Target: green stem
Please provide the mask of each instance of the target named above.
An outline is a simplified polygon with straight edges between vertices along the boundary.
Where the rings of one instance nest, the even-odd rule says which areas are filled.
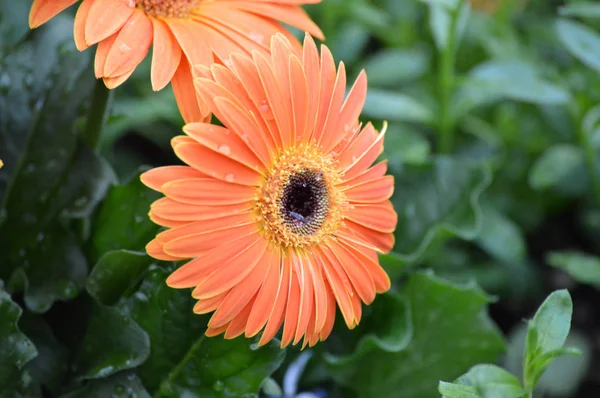
[[[439,153],[449,153],[452,149],[454,138],[454,122],[452,118],[450,110],[451,98],[455,82],[455,61],[457,46],[457,25],[459,20],[459,16],[464,4],[464,0],[459,0],[457,6],[451,13],[451,19],[446,46],[440,55],[440,59],[438,69],[438,78],[440,102],[440,115],[438,128],[440,136],[439,139]]]
[[[579,143],[584,151],[585,160],[592,183],[592,186],[594,197],[597,203],[600,204],[600,176],[597,169],[597,164],[595,151],[592,145],[589,135],[585,130],[580,121],[577,131]]]
[[[101,133],[108,116],[113,96],[113,91],[108,89],[105,85],[102,79],[98,79],[96,82],[93,94],[92,101],[88,116],[86,125],[82,135],[83,138],[92,149],[97,149],[100,141]]]

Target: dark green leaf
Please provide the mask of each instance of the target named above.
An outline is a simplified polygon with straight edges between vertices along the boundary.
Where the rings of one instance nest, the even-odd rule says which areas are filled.
[[[578,3],[573,3],[562,6],[559,10],[559,14],[563,16],[570,16],[586,18],[600,18],[600,4],[592,2],[576,2]]]
[[[566,272],[578,282],[588,284],[600,290],[600,258],[591,255],[587,255],[583,253],[571,251],[566,251],[564,252],[553,252],[549,253],[546,260],[549,265],[563,270]]]
[[[100,304],[94,304],[92,315],[75,361],[74,369],[79,379],[94,379],[106,377],[122,370],[134,368],[143,363],[148,357],[150,353],[150,343],[148,334],[129,316],[119,309],[104,306]]]
[[[475,285],[456,286],[438,279],[429,274],[419,273],[411,277],[401,291],[409,304],[413,330],[413,337],[407,347],[397,352],[389,352],[382,349],[373,347],[369,350],[362,349],[354,354],[355,360],[350,363],[335,357],[326,358],[337,382],[358,392],[359,396],[366,398],[374,397],[417,398],[439,397],[437,390],[438,380],[453,380],[478,362],[494,362],[503,348],[502,336],[486,314],[485,307],[489,300]]]
[[[61,398],[104,398],[108,397],[115,398],[150,398],[150,394],[145,389],[135,373],[122,372],[105,378],[90,381],[82,388],[62,396]]]
[[[22,314],[22,310],[17,304],[12,301],[10,296],[3,288],[0,280],[0,321],[0,361],[0,393],[4,390],[12,379],[20,377],[19,369],[21,369],[30,361],[38,355],[36,348],[32,342],[20,331],[17,323]]]
[[[490,205],[482,205],[483,215],[483,220],[480,233],[476,240],[478,244],[492,256],[503,262],[510,263],[522,263],[526,258],[526,244],[524,235],[517,224],[511,220],[506,216]]]
[[[429,68],[429,54],[423,49],[384,49],[367,58],[362,66],[365,70],[368,76],[369,86],[392,86],[396,84],[417,79],[427,73]]]
[[[556,23],[556,27],[559,38],[568,51],[575,57],[589,67],[593,69],[597,72],[600,72],[600,36],[593,30],[577,22],[565,19],[558,19]]]
[[[274,372],[281,364],[285,354],[284,350],[279,349],[277,342],[273,342],[262,348],[256,348],[252,341],[242,337],[234,340],[224,340],[221,336],[213,338],[203,337],[206,328],[207,318],[193,313],[194,300],[187,291],[169,288],[164,282],[169,272],[155,267],[149,273],[137,292],[130,298],[126,304],[128,310],[150,337],[151,345],[151,355],[139,370],[139,374],[148,390],[156,396],[164,397],[179,396],[201,397],[256,396],[263,380]]]
[[[8,0],[5,0],[0,2],[0,50],[7,47],[14,45],[26,35],[29,29],[23,21],[27,20],[30,7],[30,3],[21,1],[16,2]],[[4,77],[0,73],[0,87],[8,82],[3,82]]]
[[[429,159],[431,148],[430,142],[421,134],[407,126],[400,123],[394,123],[389,125],[385,138],[383,157],[388,160],[391,169],[399,169],[405,164],[423,164]]]
[[[477,392],[475,387],[467,385],[460,385],[441,381],[438,387],[438,391],[442,394],[443,398],[482,398]]]
[[[481,194],[491,182],[491,176],[487,167],[474,166],[466,162],[444,157],[438,157],[424,165],[416,166],[408,166],[397,172],[393,170],[397,187],[392,201],[398,214],[398,226],[395,233],[396,237],[395,252],[407,261],[414,261],[422,255],[429,246],[452,236],[457,236],[463,239],[474,239],[479,232],[481,224],[481,212],[479,200]]]
[[[69,359],[69,350],[60,342],[55,337],[49,325],[40,317],[26,313],[20,322],[21,328],[33,342],[39,354],[31,361],[25,367],[36,383],[40,384],[55,395],[58,395],[62,388],[66,379],[68,370],[67,364]]]
[[[98,258],[108,251],[124,249],[141,251],[158,229],[157,225],[150,221],[148,214],[151,203],[160,197],[160,194],[148,188],[141,183],[138,174],[132,180],[123,185],[114,186],[110,189],[93,220],[92,229],[93,233],[92,242],[94,257]]]
[[[144,253],[122,250],[107,252],[98,262],[90,274],[86,283],[88,292],[97,300],[103,304],[108,305],[115,304],[125,292],[134,287],[153,260]]]

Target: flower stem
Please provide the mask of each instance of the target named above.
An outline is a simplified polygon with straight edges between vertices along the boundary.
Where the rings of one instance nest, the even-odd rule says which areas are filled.
[[[452,150],[454,138],[454,122],[452,118],[450,110],[451,98],[455,83],[455,61],[457,46],[457,26],[460,14],[465,0],[459,0],[457,6],[451,13],[451,19],[446,46],[443,50],[440,55],[438,70],[438,78],[440,102],[440,115],[438,128],[440,136],[439,139],[439,153],[448,153]]]
[[[95,84],[92,100],[85,128],[82,134],[83,138],[92,149],[97,149],[100,141],[101,133],[108,116],[113,96],[113,91],[108,89],[105,85],[102,79],[98,79]]]

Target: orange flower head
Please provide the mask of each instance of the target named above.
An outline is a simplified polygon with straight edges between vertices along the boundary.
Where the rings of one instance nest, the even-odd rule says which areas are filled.
[[[322,32],[302,9],[301,4],[318,3],[322,0],[83,0],[75,16],[74,37],[77,48],[81,51],[97,43],[94,69],[97,78],[102,78],[108,88],[115,88],[128,79],[136,68],[144,59],[152,45],[151,81],[153,89],[158,91],[171,82],[181,112],[186,122],[205,120],[209,111],[195,99],[190,65],[209,65],[215,62],[223,62],[235,51],[249,54],[255,50],[267,55],[270,36],[280,32],[287,36],[297,49],[301,45],[281,23],[285,23],[307,31],[319,38],[323,38]],[[29,17],[30,26],[34,28],[44,23],[66,8],[77,2],[77,0],[34,0]]]
[[[220,64],[194,67],[198,94],[225,127],[198,122],[184,126],[185,136],[174,137],[172,143],[175,153],[187,165],[159,167],[142,174],[142,181],[149,187],[166,195],[151,205],[150,216],[153,221],[167,228],[147,245],[147,253],[158,259],[174,261],[192,259],[170,274],[166,284],[175,288],[194,288],[192,296],[199,300],[193,310],[200,314],[213,312],[206,334],[210,336],[226,333],[224,338],[251,337],[262,331],[259,344],[266,344],[283,327],[281,345],[296,344],[303,338],[303,347],[325,339],[331,332],[338,306],[348,327],[353,329],[361,319],[362,303],[370,304],[377,294],[390,289],[390,279],[379,264],[377,254],[392,249],[397,216],[389,200],[393,191],[393,176],[386,176],[387,165],[385,161],[372,165],[383,151],[383,136],[369,123],[363,126],[358,119],[366,97],[367,79],[363,70],[346,97],[346,75],[343,62],[337,69],[328,47],[322,46],[320,55],[312,38],[307,33],[303,50],[299,54],[282,34],[276,34],[271,41],[271,54],[267,57],[256,51],[249,57],[238,53],[231,56],[228,68]]]

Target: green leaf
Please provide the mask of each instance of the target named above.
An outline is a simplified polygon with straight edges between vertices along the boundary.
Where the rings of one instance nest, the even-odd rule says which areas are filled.
[[[460,119],[474,108],[490,104],[503,99],[539,104],[557,105],[567,103],[570,99],[570,93],[563,88],[545,80],[539,74],[539,68],[532,64],[519,60],[507,60],[497,61],[486,61],[475,67],[461,83],[460,88],[453,99],[452,112],[456,120]]]
[[[139,289],[125,304],[128,311],[148,334],[151,342],[151,353],[149,358],[140,368],[138,373],[149,391],[156,396],[224,397],[231,396],[256,396],[263,380],[274,372],[281,365],[286,351],[279,348],[278,342],[274,341],[262,348],[257,348],[252,340],[241,338],[225,341],[222,336],[208,338],[203,336],[208,319],[193,313],[194,300],[187,291],[170,288],[164,283],[169,271],[153,267]]]
[[[573,251],[566,251],[564,252],[552,252],[548,254],[546,259],[547,263],[553,267],[561,269],[569,274],[574,279],[578,282],[590,285],[600,290],[600,258],[582,253]]]
[[[22,310],[17,304],[13,302],[9,294],[4,289],[0,280],[0,318],[2,321],[0,323],[0,393],[4,390],[12,379],[21,375],[19,371],[26,364],[39,354],[34,345],[19,329],[17,323],[22,314]]]
[[[338,27],[328,41],[328,46],[337,59],[341,60],[347,64],[351,64],[357,61],[365,50],[369,41],[369,31],[362,25],[355,23],[345,23]]]
[[[474,387],[475,397],[488,398],[521,398],[525,393],[517,377],[503,369],[495,365],[489,364],[481,364],[473,367],[465,374],[459,377],[455,382],[458,385]],[[441,391],[447,398],[460,397],[463,395],[457,394],[446,394]]]
[[[108,397],[115,398],[150,398],[150,394],[145,389],[135,373],[121,372],[109,377],[96,380],[92,380],[83,387],[77,390],[64,395],[60,398],[104,398]]]
[[[0,1],[0,49],[14,45],[26,35],[29,30],[27,25],[22,22],[27,20],[30,8],[30,4],[26,2],[14,2],[9,0]],[[4,81],[5,77],[0,74],[0,90],[2,90],[2,86],[8,83]]]
[[[379,51],[367,58],[362,65],[368,76],[369,87],[386,86],[392,86],[404,82],[415,80],[426,74],[429,70],[430,57],[427,52],[419,48],[405,49],[388,48]]]
[[[482,208],[483,219],[480,233],[476,240],[478,244],[492,256],[499,260],[508,263],[521,263],[525,260],[527,255],[525,237],[518,225],[491,205],[484,205]]]
[[[502,336],[486,314],[485,307],[489,300],[475,285],[457,286],[446,282],[426,273],[413,274],[401,291],[409,306],[413,331],[410,343],[403,349],[397,352],[390,352],[380,348],[359,346],[360,349],[353,354],[354,360],[350,362],[331,355],[326,358],[334,378],[339,383],[357,392],[360,397],[367,398],[373,397],[420,398],[439,397],[436,390],[439,380],[452,380],[477,363],[495,361],[503,348]],[[387,319],[393,318],[392,314],[388,313]],[[379,299],[374,302],[373,306],[377,305]]]
[[[476,388],[472,386],[455,384],[441,381],[438,386],[438,390],[444,398],[481,398],[481,395],[478,394]]]
[[[580,23],[565,19],[558,19],[556,22],[556,28],[558,36],[562,43],[571,54],[583,63],[597,72],[600,72],[600,36],[595,31]]]
[[[556,351],[562,348],[570,330],[571,319],[573,308],[572,301],[568,291],[564,290],[558,290],[549,295],[544,302],[539,308],[534,317],[529,323],[526,341],[525,352],[524,383],[526,388],[531,389],[533,388],[549,363],[556,355],[561,355],[562,351]]]
[[[460,9],[456,9],[461,3],[457,0],[427,0],[426,3],[429,3],[429,26],[436,45],[440,52],[447,51],[450,36],[453,35],[454,37],[455,48],[449,51],[455,51],[456,47],[464,33],[467,25],[471,9],[468,1],[463,1]]]
[[[60,392],[66,380],[68,369],[68,363],[70,352],[63,344],[56,339],[50,326],[41,317],[26,313],[20,321],[21,330],[31,339],[38,351],[38,355],[32,360],[26,364],[25,368],[35,381],[57,396]]]
[[[106,196],[92,222],[92,245],[95,259],[107,252],[121,249],[143,251],[144,247],[159,228],[149,219],[148,214],[150,204],[160,197],[159,193],[152,190],[143,185],[138,174],[125,184],[111,187]]]
[[[396,239],[395,252],[406,261],[413,262],[420,258],[429,246],[439,243],[445,239],[456,236],[468,240],[473,239],[478,235],[482,220],[479,199],[482,192],[487,188],[491,181],[490,170],[486,167],[475,166],[470,163],[446,157],[437,157],[425,164],[417,166],[408,166],[401,170],[394,171],[396,190],[392,200],[398,215],[398,226],[395,233]]]
[[[56,299],[72,299],[83,286],[87,265],[75,239],[61,224],[69,218],[87,216],[103,195],[112,177],[110,167],[84,144],[78,136],[78,124],[87,104],[95,79],[89,67],[91,57],[79,53],[72,43],[72,25],[60,15],[50,23],[28,35],[15,50],[0,54],[0,76],[10,82],[7,88],[0,90],[0,157],[6,165],[0,170],[0,213],[7,217],[0,217],[0,240],[8,249],[0,251],[0,263],[8,264],[0,270],[0,278],[16,280],[26,289],[25,303],[33,312],[47,311]]]
[[[578,2],[565,5],[559,8],[559,14],[562,16],[568,16],[586,18],[600,18],[600,4],[592,2]]]
[[[103,304],[108,305],[114,304],[123,296],[125,292],[133,288],[137,282],[138,283],[144,272],[153,261],[146,253],[135,252],[126,250],[119,250],[106,253],[99,261],[93,269],[88,278],[87,283],[87,290],[91,296]]]
[[[368,92],[362,115],[369,118],[391,121],[406,121],[424,123],[430,123],[433,119],[433,112],[413,98],[407,95],[394,92],[375,89],[370,89]]]
[[[556,186],[584,165],[584,156],[582,150],[574,145],[566,144],[558,144],[549,147],[535,163],[532,167],[529,176],[529,185],[534,189],[541,190]]]
[[[148,334],[132,319],[121,310],[94,303],[91,317],[75,360],[74,369],[79,380],[103,378],[120,371],[137,367],[147,359],[150,353],[150,343]]]
[[[430,142],[421,134],[405,125],[400,123],[392,123],[389,127],[385,137],[384,150],[382,157],[388,160],[391,169],[400,169],[406,164],[423,164],[429,159],[431,148]]]

